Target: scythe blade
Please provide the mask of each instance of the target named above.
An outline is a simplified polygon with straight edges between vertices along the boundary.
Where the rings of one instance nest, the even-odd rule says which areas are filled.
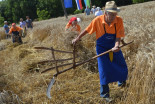
[[[47,93],[46,93],[48,98],[51,99],[52,98],[50,93],[51,91],[51,89],[55,82],[55,77],[53,75],[53,77],[49,84],[47,89]]]

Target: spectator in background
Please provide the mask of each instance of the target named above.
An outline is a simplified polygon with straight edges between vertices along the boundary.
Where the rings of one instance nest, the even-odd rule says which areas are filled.
[[[72,17],[69,21],[65,28],[66,32],[67,30],[76,31],[78,32],[78,35],[81,31],[81,28],[78,24],[79,21],[80,23],[80,18],[74,17]]]
[[[23,43],[21,38],[22,36],[22,28],[21,28],[15,25],[17,24],[13,23],[12,22],[12,26],[9,32],[10,35],[12,35],[12,39],[13,43],[17,42],[21,44]]]
[[[9,35],[9,29],[8,22],[6,21],[4,21],[4,27],[3,25],[5,32],[6,36],[6,40],[7,39],[12,37]]]
[[[22,20],[24,19],[20,18],[20,27],[21,27],[23,31],[22,32],[22,33],[23,38],[26,34],[26,22]]]
[[[31,18],[30,20],[29,16],[26,16],[26,20],[27,18],[26,22],[26,26],[27,28],[31,28],[32,29],[33,28],[33,24]]]
[[[91,12],[88,6],[87,6],[84,12],[85,12],[85,15],[90,15],[90,11]]]
[[[95,8],[98,10],[95,12],[95,16],[98,16],[103,15],[103,12],[100,7]]]
[[[91,13],[95,15],[96,10],[96,6],[95,5],[91,7],[94,7],[91,9]]]

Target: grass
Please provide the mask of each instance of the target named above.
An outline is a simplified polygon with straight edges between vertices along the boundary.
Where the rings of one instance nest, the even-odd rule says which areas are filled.
[[[21,45],[17,44],[12,44],[10,40],[0,40],[0,47],[2,47],[0,53],[0,90],[10,90],[17,94],[21,100],[27,104],[99,104],[106,103],[99,95],[99,78],[97,66],[97,61],[92,62],[78,67],[74,70],[71,70],[58,76],[57,81],[54,86],[51,92],[52,98],[50,101],[46,96],[46,90],[47,86],[53,75],[56,71],[52,71],[42,74],[40,72],[47,68],[54,66],[50,63],[44,64],[37,64],[37,62],[48,59],[51,59],[51,53],[48,51],[39,50],[35,50],[34,47],[41,46],[52,47],[56,49],[71,51],[73,50],[71,43],[71,41],[77,34],[73,32],[65,32],[64,28],[68,21],[63,16],[58,18],[52,19],[34,23],[34,29],[28,31],[28,35],[24,38],[23,37],[24,44]],[[113,104],[155,104],[155,87],[154,89],[155,81],[155,64],[154,66],[155,58],[155,6],[154,8],[155,2],[150,2],[121,7],[122,11],[118,14],[124,19],[124,25],[126,33],[125,41],[128,42],[134,40],[134,44],[122,48],[123,53],[128,66],[129,72],[127,83],[126,87],[121,89],[117,87],[117,84],[115,83],[110,84],[110,91],[111,97],[115,99]],[[91,35],[85,35],[80,42],[77,47],[78,60],[85,60],[95,55],[95,34]],[[78,14],[77,16],[81,18],[82,22],[79,23],[82,29],[84,29],[90,23],[94,16],[85,17],[84,14]],[[59,59],[73,57],[69,54],[64,54],[56,53],[56,58]]]
[[[5,31],[3,31],[3,28],[1,28],[0,33],[0,40],[5,39],[6,38]]]

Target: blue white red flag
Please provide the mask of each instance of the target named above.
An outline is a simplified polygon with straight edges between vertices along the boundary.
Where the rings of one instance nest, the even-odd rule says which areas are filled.
[[[82,3],[81,0],[75,0],[77,5],[78,10],[80,10],[84,7],[82,7]]]

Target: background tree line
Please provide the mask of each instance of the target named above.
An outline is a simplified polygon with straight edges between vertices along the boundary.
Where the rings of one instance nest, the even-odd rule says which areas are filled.
[[[19,22],[20,17],[21,18],[25,19],[26,16],[31,16],[29,17],[33,20],[35,19],[39,20],[43,20],[55,17],[62,16],[64,15],[63,9],[62,7],[61,0],[2,0],[0,3],[0,24],[2,27],[4,20],[6,20],[11,23],[12,22]],[[134,3],[138,3],[148,1],[152,1],[150,0],[114,0],[117,4],[118,6],[127,5]],[[92,5],[94,5],[98,6],[103,7],[108,0],[91,0]],[[74,12],[77,8],[75,0],[73,0],[73,8],[68,8],[66,9],[68,14],[72,14],[77,12]],[[84,7],[84,0],[82,0],[83,5]]]

